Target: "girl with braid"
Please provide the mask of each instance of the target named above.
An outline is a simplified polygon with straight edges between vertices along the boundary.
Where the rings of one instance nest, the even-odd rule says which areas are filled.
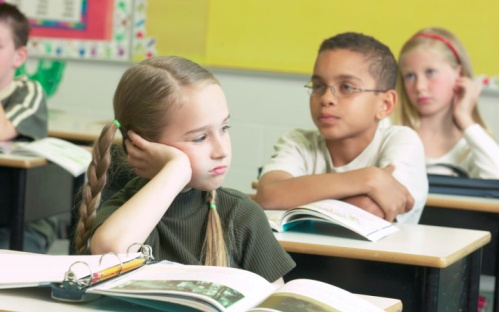
[[[84,187],[76,240],[76,247],[79,253],[85,253],[89,247],[92,254],[123,253],[134,243],[143,243],[151,246],[156,260],[167,260],[179,263],[194,265],[230,266],[251,271],[278,285],[283,284],[282,277],[295,266],[294,262],[275,239],[263,210],[245,194],[231,189],[221,187],[231,162],[231,143],[228,131],[230,115],[224,94],[219,84],[212,74],[197,64],[180,57],[153,57],[129,68],[122,76],[114,96],[114,108],[115,120],[105,126],[93,149],[93,160],[88,169],[88,182]],[[98,209],[101,195],[107,181],[107,172],[111,163],[110,150],[117,129],[122,133],[128,163],[137,175]]]

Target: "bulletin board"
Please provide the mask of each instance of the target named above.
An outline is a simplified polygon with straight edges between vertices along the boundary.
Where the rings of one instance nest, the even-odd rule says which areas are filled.
[[[130,61],[131,57],[130,50],[130,41],[132,29],[132,18],[133,0],[28,0],[4,0],[17,6],[28,18],[32,28],[28,45],[29,55],[49,58],[102,60],[119,61]]]
[[[150,55],[176,54],[190,58],[208,66],[275,72],[307,74],[311,72],[318,47],[322,40],[340,32],[355,31],[371,35],[388,45],[396,56],[404,42],[419,29],[431,26],[445,27],[454,32],[464,44],[472,60],[475,74],[499,75],[499,59],[496,52],[499,48],[499,40],[496,33],[499,28],[499,0],[485,0],[478,3],[452,0],[416,0],[344,1],[330,0],[296,1],[282,0],[136,0],[142,3],[144,13],[140,31],[134,32],[133,60],[139,60]]]

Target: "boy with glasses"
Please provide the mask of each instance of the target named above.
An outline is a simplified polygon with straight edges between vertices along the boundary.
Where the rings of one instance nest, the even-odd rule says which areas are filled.
[[[317,128],[313,130],[296,129],[282,136],[276,144],[274,153],[268,163],[263,168],[255,200],[265,209],[287,209],[325,199],[341,199],[389,221],[418,223],[428,192],[423,146],[417,134],[406,126],[379,126],[380,122],[394,111],[397,100],[395,88],[397,73],[397,64],[389,48],[372,37],[357,33],[343,33],[323,41],[320,47],[310,82],[305,86],[310,93],[310,106],[311,116]]]

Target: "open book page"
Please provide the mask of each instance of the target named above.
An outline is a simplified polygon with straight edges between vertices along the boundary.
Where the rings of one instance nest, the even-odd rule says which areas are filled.
[[[77,256],[49,255],[21,252],[3,253],[0,253],[0,289],[5,288],[32,287],[55,282],[63,282],[65,274],[70,268],[75,274],[77,278],[82,278],[91,274],[120,263],[120,259],[123,262],[139,257],[142,253],[120,254],[116,255],[110,254],[103,256],[99,255]],[[77,262],[81,263],[75,264]]]
[[[30,143],[28,142],[2,141],[4,142],[0,142],[0,156],[5,157],[11,157],[15,155],[16,157],[27,158],[36,158],[43,157],[31,151],[23,149],[23,147]]]
[[[282,232],[284,230],[283,229],[281,225],[281,221],[282,217],[285,212],[285,210],[264,210],[270,225],[273,230],[278,232]]]
[[[26,156],[34,156],[43,157],[60,166],[69,172],[75,177],[80,175],[85,172],[91,160],[91,153],[87,150],[70,142],[56,138],[49,137],[31,142],[8,142],[0,145],[0,152],[5,153],[9,153],[13,155]]]
[[[149,302],[149,306],[161,307],[160,302],[183,304],[204,311],[246,311],[263,301],[275,288],[262,277],[254,273],[248,271],[226,267],[182,265],[160,262],[155,264],[149,265],[111,281],[97,285],[87,291],[91,293],[120,297],[121,296],[143,305],[146,299],[157,301],[153,303]],[[131,299],[138,298],[137,302]]]
[[[284,229],[291,227],[289,223],[304,220],[327,221],[338,224],[355,232],[372,241],[376,241],[384,237],[397,231],[398,229],[395,225],[364,210],[360,208],[340,200],[323,200],[296,208],[288,210],[282,216],[281,224]]]
[[[378,307],[354,294],[332,285],[317,281],[306,279],[297,279],[289,282],[277,290],[263,302],[255,308],[250,310],[250,312],[277,311],[306,311],[329,312],[343,311],[362,312],[368,311],[372,312],[383,311]]]

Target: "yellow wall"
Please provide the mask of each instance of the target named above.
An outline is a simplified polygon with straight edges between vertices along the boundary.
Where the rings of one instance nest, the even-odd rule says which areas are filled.
[[[148,35],[157,36],[158,54],[180,54],[187,57],[197,53],[196,59],[205,65],[231,68],[308,74],[311,70],[318,46],[323,39],[344,31],[356,31],[371,35],[390,46],[396,56],[404,41],[420,28],[431,26],[441,26],[453,31],[462,41],[471,56],[475,74],[499,75],[499,1],[491,0],[474,2],[454,0],[367,0],[347,1],[323,0],[149,0],[149,12],[155,24],[147,22]],[[168,12],[153,8],[160,3],[175,3]],[[162,28],[170,33],[167,37],[157,31]],[[190,9],[180,7],[179,3],[190,3]],[[187,46],[183,51],[174,47]],[[174,37],[179,32],[183,35]],[[202,10],[207,10],[204,16]]]
[[[158,55],[177,55],[182,56],[199,63],[206,64],[205,60],[206,54],[206,32],[209,0],[147,0],[146,21],[145,27],[147,31],[147,36],[154,38]],[[144,55],[134,56],[134,60],[138,61],[144,58]]]

